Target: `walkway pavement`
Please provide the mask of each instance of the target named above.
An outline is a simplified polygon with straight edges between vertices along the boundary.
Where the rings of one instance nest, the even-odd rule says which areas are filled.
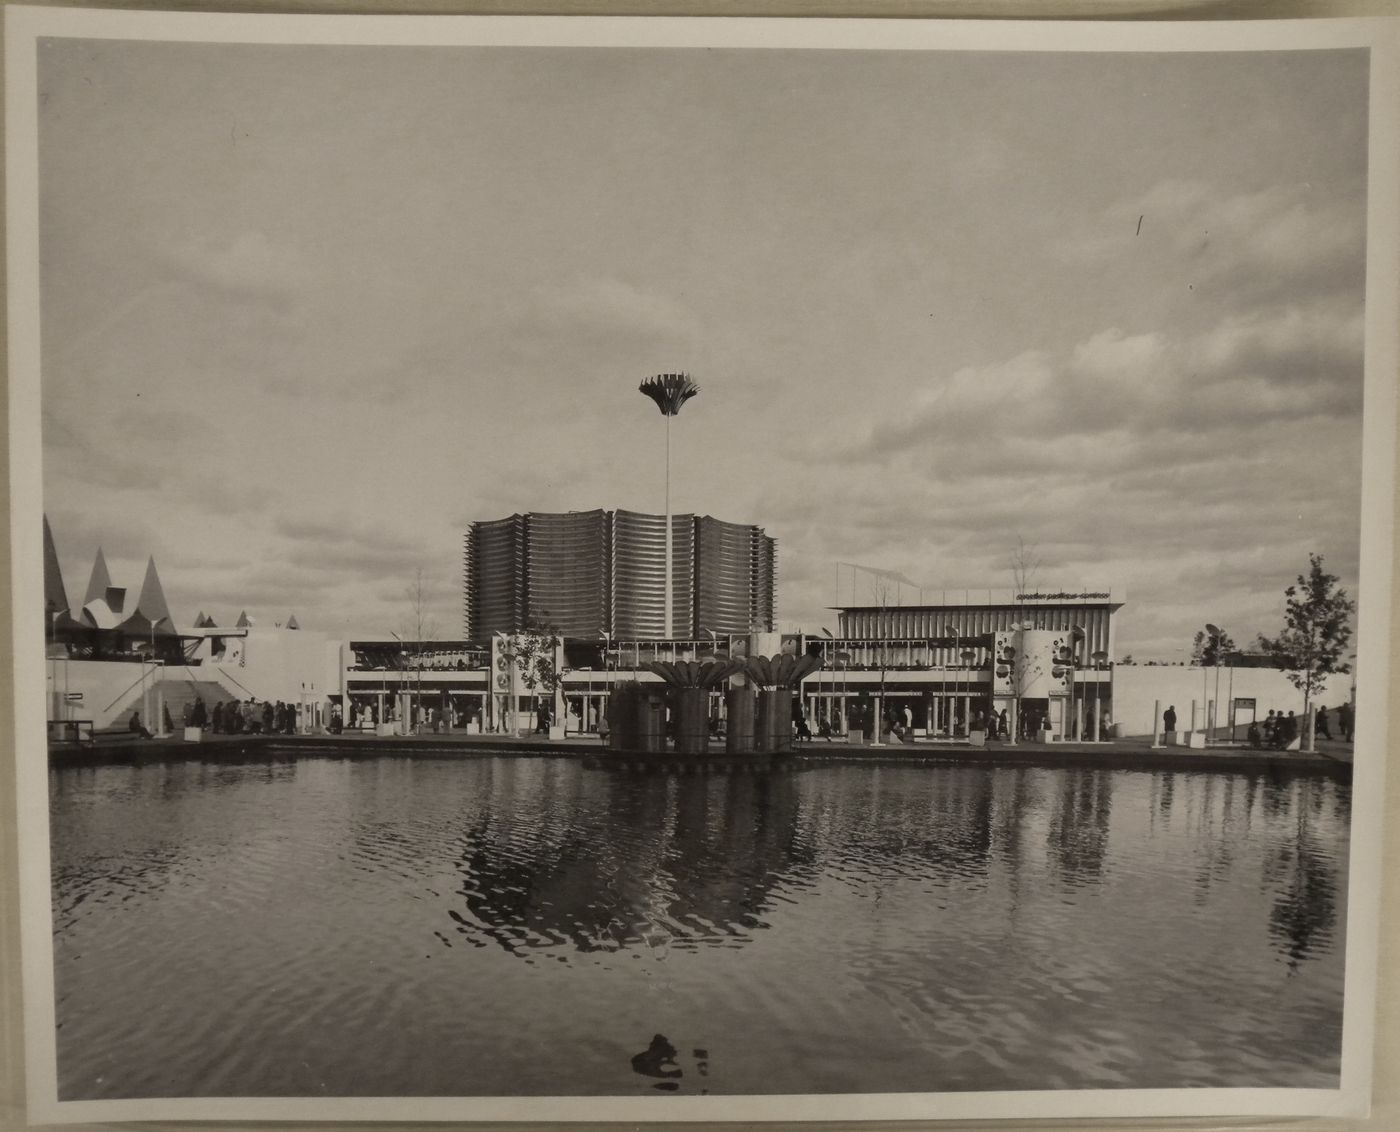
[[[918,740],[908,742],[852,743],[817,739],[795,745],[791,753],[804,761],[857,761],[1068,766],[1233,772],[1316,773],[1350,777],[1352,746],[1338,741],[1319,740],[1316,753],[1277,751],[1220,743],[1199,750],[1176,746],[1153,747],[1149,738],[1125,738],[1093,743],[1009,743],[998,741],[977,748],[964,741]],[[49,747],[52,760],[64,764],[160,761],[175,759],[224,759],[375,754],[441,758],[483,757],[506,754],[519,757],[562,756],[607,758],[614,754],[593,736],[551,740],[543,736],[451,733],[383,737],[363,732],[346,732],[339,735],[204,735],[198,744],[177,737],[143,740],[121,738],[89,745],[56,744]],[[616,753],[628,759],[704,760],[745,757],[727,756],[722,742],[712,742],[706,755]]]

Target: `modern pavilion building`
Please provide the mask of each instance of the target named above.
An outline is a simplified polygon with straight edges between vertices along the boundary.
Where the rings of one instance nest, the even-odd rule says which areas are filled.
[[[776,544],[761,528],[687,514],[671,517],[673,623],[665,624],[665,517],[637,512],[596,510],[558,514],[532,512],[473,524],[466,535],[464,558],[464,638],[479,641],[534,625],[553,627],[562,637],[586,640],[639,640],[684,639],[772,630],[775,610]]]

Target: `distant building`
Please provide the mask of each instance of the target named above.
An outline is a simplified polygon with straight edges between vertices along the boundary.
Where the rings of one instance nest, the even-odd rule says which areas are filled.
[[[527,513],[473,524],[464,538],[464,626],[466,638],[479,641],[531,625],[553,626],[562,636],[579,639],[665,639],[771,630],[775,612],[776,543],[759,527],[725,522],[709,516],[677,515],[672,517],[674,624],[665,625],[665,517],[634,512],[596,510],[561,514]]]

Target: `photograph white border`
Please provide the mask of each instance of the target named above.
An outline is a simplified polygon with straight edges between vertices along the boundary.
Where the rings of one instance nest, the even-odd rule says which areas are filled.
[[[1370,752],[1354,769],[1341,1081],[1337,1090],[1241,1089],[1098,1090],[909,1094],[831,1094],[784,1096],[148,1099],[115,1101],[59,1101],[57,1087],[43,672],[34,664],[14,664],[15,729],[28,1115],[33,1122],[166,1120],[507,1121],[749,1121],[1191,1116],[1364,1116],[1370,1100],[1378,942],[1391,611],[1397,371],[1400,367],[1400,234],[1396,207],[1400,189],[1400,24],[1387,18],[1155,23],[653,17],[247,15],[8,7],[5,12],[11,517],[13,657],[40,656],[45,635],[37,595],[43,593],[36,41],[50,37],[216,42],[380,45],[705,47],[965,51],[1193,52],[1370,48],[1371,76],[1360,594],[1366,617],[1357,627],[1357,751]]]

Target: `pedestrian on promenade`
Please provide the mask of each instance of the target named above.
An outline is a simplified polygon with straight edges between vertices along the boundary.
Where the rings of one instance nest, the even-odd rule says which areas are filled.
[[[1164,732],[1170,733],[1175,732],[1177,719],[1174,707],[1174,705],[1170,705],[1163,714],[1163,722]]]
[[[600,717],[597,726],[597,733],[601,742],[605,747],[608,743],[610,734],[610,726],[606,713]]]
[[[1279,723],[1274,710],[1271,709],[1263,723],[1263,739],[1271,747],[1275,745],[1276,733]]]
[[[223,706],[222,701],[216,701],[212,710],[212,730],[215,734],[222,733],[223,727]]]
[[[999,714],[997,727],[998,737],[1004,739],[1008,737],[1009,733],[1009,721],[1007,709],[1002,709]]]
[[[184,706],[182,712],[182,723],[185,728],[191,727],[193,718],[192,705],[187,702]]]
[[[139,712],[134,712],[129,722],[128,728],[130,732],[143,739],[151,739],[152,735],[150,731],[144,727],[141,721]]]
[[[263,731],[269,734],[273,732],[273,727],[275,716],[275,711],[272,703],[268,701],[264,703],[262,711],[262,727]]]
[[[1263,744],[1261,730],[1257,721],[1251,719],[1247,734],[1248,741],[1251,747],[1256,750],[1261,748]]]
[[[1325,738],[1331,740],[1330,728],[1326,705],[1319,707],[1315,719],[1315,737]]]
[[[810,743],[813,737],[810,727],[803,712],[799,709],[796,715],[795,723],[796,727],[796,742],[806,741]]]

